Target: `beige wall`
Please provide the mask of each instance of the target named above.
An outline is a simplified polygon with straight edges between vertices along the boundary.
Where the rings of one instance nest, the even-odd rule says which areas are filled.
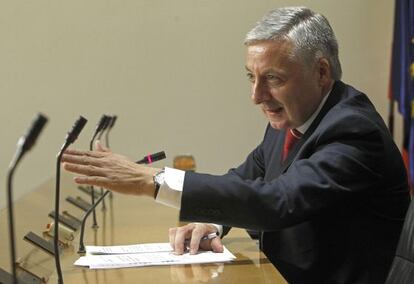
[[[242,44],[244,35],[265,12],[272,8],[289,5],[306,5],[327,16],[337,34],[345,81],[366,92],[385,118],[387,114],[387,89],[393,14],[393,1],[385,0],[323,0],[301,1],[179,0],[138,0],[120,1],[116,0],[26,1],[5,0],[0,3],[0,85],[2,134],[0,152],[0,180],[5,182],[7,167],[15,148],[16,142],[38,110],[49,116],[50,120],[34,149],[23,160],[15,177],[15,198],[20,196],[55,174],[55,156],[74,120],[81,114],[90,120],[76,146],[85,149],[97,121],[102,113],[119,115],[118,123],[112,134],[112,149],[134,158],[139,158],[146,153],[165,149],[169,158],[158,166],[170,165],[172,156],[183,153],[192,153],[196,158],[199,171],[221,173],[241,162],[245,156],[261,139],[266,122],[259,110],[250,103],[248,85],[244,72],[244,48]],[[0,207],[4,206],[5,195],[1,186]],[[52,207],[53,189],[50,189],[51,203],[44,206]]]

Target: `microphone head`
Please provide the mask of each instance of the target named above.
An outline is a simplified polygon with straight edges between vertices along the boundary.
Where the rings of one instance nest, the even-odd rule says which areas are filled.
[[[103,123],[103,125],[101,131],[105,131],[109,126],[111,122],[112,118],[111,116],[105,115],[105,119]]]
[[[152,163],[166,158],[166,155],[164,151],[162,151],[152,154],[150,154],[146,156],[142,159],[138,161],[136,161],[136,163],[141,164],[152,164]]]
[[[66,139],[67,143],[71,144],[72,143],[75,141],[82,130],[87,122],[87,119],[83,118],[85,117],[80,116],[75,123],[71,131],[67,133]]]
[[[109,127],[110,130],[114,125],[117,119],[117,115],[113,115],[115,116],[112,116]]]
[[[22,144],[22,149],[24,152],[28,151],[32,148],[35,143],[41,132],[48,120],[48,118],[41,113],[38,113],[36,117],[33,120],[31,125],[28,129],[26,133],[22,138],[23,143]]]
[[[166,155],[164,151],[160,151],[162,152],[158,152],[151,155],[151,158],[153,162],[161,160],[166,158]]]
[[[96,126],[95,133],[96,134],[100,132],[103,128],[107,120],[108,115],[103,114],[100,119]]]

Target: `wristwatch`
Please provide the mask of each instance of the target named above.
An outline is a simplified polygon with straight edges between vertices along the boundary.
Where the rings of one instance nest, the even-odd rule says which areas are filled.
[[[159,190],[160,187],[164,182],[165,169],[164,168],[158,172],[153,176],[154,188],[154,200],[157,197]]]

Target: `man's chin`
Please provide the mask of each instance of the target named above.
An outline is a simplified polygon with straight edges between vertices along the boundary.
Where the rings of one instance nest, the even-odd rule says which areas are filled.
[[[289,127],[288,123],[284,122],[277,121],[277,122],[270,120],[269,119],[270,126],[275,129],[277,130],[289,128]]]

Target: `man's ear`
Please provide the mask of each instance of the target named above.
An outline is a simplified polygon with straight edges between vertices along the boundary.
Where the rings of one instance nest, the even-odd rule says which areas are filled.
[[[321,57],[323,58],[318,59],[317,68],[317,73],[320,86],[325,86],[329,84],[332,80],[331,68],[330,63],[327,58]]]

